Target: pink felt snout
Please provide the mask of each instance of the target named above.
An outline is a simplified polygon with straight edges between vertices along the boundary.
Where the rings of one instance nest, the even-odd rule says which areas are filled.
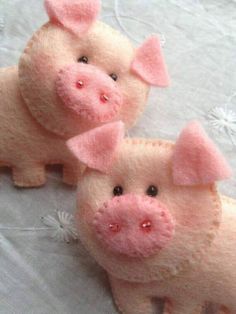
[[[115,118],[123,102],[122,95],[116,82],[107,74],[95,66],[88,64],[79,63],[64,67],[59,73],[56,84],[57,93],[63,101],[64,105],[72,109],[77,114],[85,118],[95,122],[107,122]]]
[[[174,232],[174,222],[167,208],[156,199],[146,196],[134,195],[129,194],[119,197],[115,197],[111,200],[105,203],[96,213],[93,222],[97,237],[104,246],[106,248],[114,253],[123,254],[130,257],[147,257],[157,252],[166,246],[173,236]]]

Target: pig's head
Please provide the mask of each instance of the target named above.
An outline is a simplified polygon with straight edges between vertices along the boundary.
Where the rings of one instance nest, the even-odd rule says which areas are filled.
[[[138,116],[143,110],[146,103],[150,85],[164,87],[168,85],[169,80],[162,53],[159,40],[154,36],[147,39],[138,49],[134,49],[128,39],[107,25],[97,20],[100,7],[100,0],[45,0],[45,5],[50,21],[39,30],[33,37],[26,48],[19,63],[19,73],[21,93],[30,111],[42,126],[55,133],[66,137],[70,137],[107,122],[121,120],[129,127],[134,124]]]
[[[195,122],[189,124],[182,132],[176,144],[162,140],[130,139],[123,140],[124,128],[122,122],[114,122],[83,134],[68,141],[68,146],[75,155],[88,167],[79,185],[78,198],[78,213],[77,217],[79,233],[82,241],[98,262],[110,273],[120,278],[138,281],[162,280],[175,275],[188,268],[190,264],[203,257],[212,243],[220,223],[221,215],[221,202],[215,186],[215,181],[227,178],[231,173],[229,167],[221,154],[199,125]]]

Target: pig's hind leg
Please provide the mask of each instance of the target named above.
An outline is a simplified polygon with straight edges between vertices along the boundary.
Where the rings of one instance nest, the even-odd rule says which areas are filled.
[[[167,301],[165,305],[164,312],[163,314],[201,314],[203,310],[203,305],[191,301],[191,302],[186,299],[180,302],[178,301]]]

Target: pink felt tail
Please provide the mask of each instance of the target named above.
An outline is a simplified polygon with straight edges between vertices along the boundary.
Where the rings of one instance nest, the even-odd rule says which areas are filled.
[[[155,86],[163,87],[167,87],[170,83],[170,81],[167,69],[162,52],[161,45],[159,39],[155,36],[151,36],[146,40],[140,48],[138,48],[135,58],[132,64],[132,71],[136,74],[142,79],[149,84]]]
[[[187,125],[180,135],[175,147],[172,163],[173,165],[173,180],[176,185],[196,185],[213,183],[230,177],[232,173],[228,164],[223,156],[213,142],[208,137],[202,127],[195,121]]]
[[[73,33],[80,34],[86,33],[95,21],[100,10],[101,6],[100,0],[45,0],[45,7],[48,15],[50,19],[53,23],[57,23],[63,26],[73,32]]]
[[[107,124],[89,131],[85,133],[75,137],[67,141],[67,146],[78,159],[89,167],[101,171],[106,172],[111,166],[117,150],[121,141],[122,141],[124,137],[125,129],[123,122],[120,121]]]

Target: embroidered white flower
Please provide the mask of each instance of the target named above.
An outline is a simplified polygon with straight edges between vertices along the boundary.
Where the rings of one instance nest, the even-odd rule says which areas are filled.
[[[229,137],[233,144],[234,145],[236,145],[236,140],[234,137],[236,133],[236,114],[233,110],[229,109],[228,109],[226,105],[225,107],[216,107],[211,110],[208,115],[209,122],[211,126],[220,132],[225,132]]]
[[[42,217],[42,220],[45,225],[50,227],[53,231],[52,237],[59,241],[64,241],[68,243],[69,243],[71,239],[73,240],[77,240],[78,236],[77,231],[74,224],[74,219],[73,215],[63,211],[58,211],[56,212],[57,216],[56,218],[49,215],[45,217]]]

